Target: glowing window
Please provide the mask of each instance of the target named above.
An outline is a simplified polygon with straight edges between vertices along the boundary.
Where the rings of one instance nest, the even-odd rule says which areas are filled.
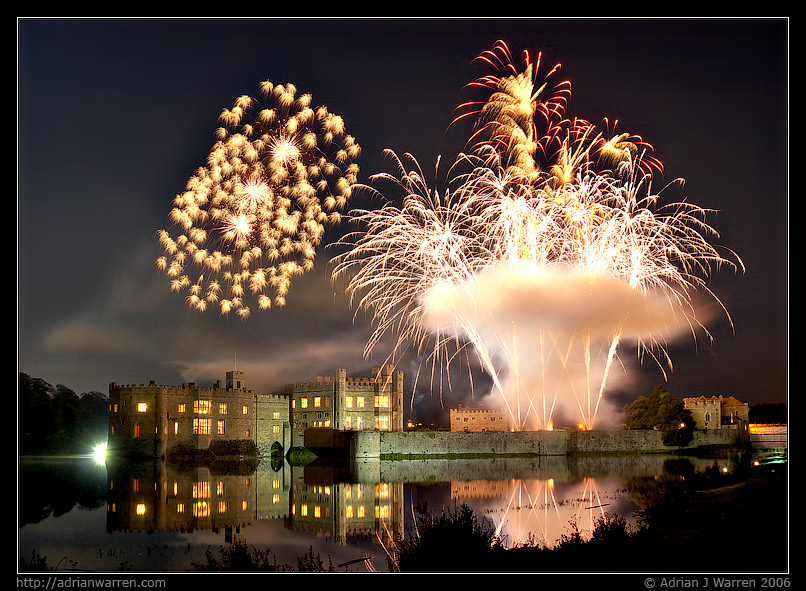
[[[193,423],[193,433],[197,435],[209,435],[211,432],[211,419],[204,419],[194,418]]]
[[[208,503],[204,501],[200,501],[193,504],[193,511],[192,513],[194,517],[205,517],[209,516],[210,512],[210,508]]]
[[[223,419],[218,419],[217,422],[217,434],[220,435],[224,435],[225,431],[225,424]]]
[[[219,403],[219,414],[227,414],[227,403],[225,402],[221,402],[223,403]]]
[[[248,414],[248,407],[247,405],[243,405],[242,408],[242,414],[244,415]]]
[[[145,413],[143,412],[147,412],[147,404],[143,402],[139,403],[138,402],[137,408],[138,412]]]
[[[301,398],[301,408],[307,408],[308,406],[308,400],[306,397],[302,397],[304,398]]]
[[[358,408],[364,408],[364,397],[362,396],[357,398],[357,404]]]
[[[280,432],[280,426],[278,425],[274,425],[272,429],[274,434],[279,434]]]
[[[194,402],[194,412],[198,414],[208,414],[211,412],[212,402],[208,400],[198,400]]]
[[[194,482],[192,485],[192,498],[210,498],[210,483],[207,481],[202,481],[200,482]]]
[[[178,406],[178,412],[181,413],[185,413],[187,405],[184,403],[180,403]]]
[[[314,407],[321,407],[321,397],[317,396],[315,397],[314,398]]]

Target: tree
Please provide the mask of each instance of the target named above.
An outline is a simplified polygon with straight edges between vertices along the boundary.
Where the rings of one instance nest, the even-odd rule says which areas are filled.
[[[665,445],[682,447],[688,444],[693,437],[694,421],[690,412],[686,409],[682,400],[671,395],[662,385],[657,384],[649,397],[640,397],[633,402],[625,406],[626,425],[630,429],[651,429],[663,431],[662,440]]]
[[[658,384],[654,388],[652,393],[647,397],[642,396],[633,402],[626,405],[624,409],[627,428],[632,429],[653,429],[664,430],[670,428],[679,428],[681,424],[689,426],[693,424],[691,413],[686,409],[682,400],[670,394],[662,385]]]
[[[51,445],[57,422],[51,399],[54,387],[40,378],[34,378],[20,371],[19,378],[19,435],[20,454],[38,453],[47,450]]]

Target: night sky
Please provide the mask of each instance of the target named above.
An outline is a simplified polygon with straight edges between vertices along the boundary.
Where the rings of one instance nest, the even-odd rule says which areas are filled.
[[[365,375],[391,352],[381,347],[367,360],[362,352],[370,331],[368,319],[351,309],[341,287],[330,282],[330,246],[320,247],[315,271],[294,281],[286,308],[254,313],[248,320],[190,311],[154,263],[161,252],[155,232],[167,227],[171,201],[209,153],[220,112],[242,94],[255,94],[260,81],[290,82],[341,117],[362,147],[360,182],[389,169],[382,150],[413,154],[427,172],[433,169],[439,155],[451,162],[463,148],[469,130],[451,124],[458,106],[469,97],[464,86],[489,70],[473,59],[502,38],[518,57],[521,50],[543,53],[543,70],[561,62],[560,78],[571,81],[572,93],[566,113],[598,123],[606,118],[651,143],[665,170],[657,185],[684,178],[685,186],[670,190],[669,201],[687,200],[716,212],[706,220],[721,234],[712,243],[737,252],[746,271],[721,270],[708,283],[731,316],[733,328],[723,314],[708,321],[714,343],[701,339],[678,343],[669,350],[675,366],[666,379],[652,360],[634,367],[631,351],[622,352],[631,373],[630,387],[610,395],[621,404],[663,383],[675,396],[733,395],[750,404],[787,400],[788,368],[788,21],[784,19],[718,20],[563,20],[523,18],[487,20],[358,19],[142,20],[23,19],[18,21],[18,185],[17,199],[18,371],[82,392],[108,390],[108,382],[178,384],[188,381],[209,385],[235,366],[246,373],[248,386],[260,394],[279,391],[283,385],[346,368],[349,375]],[[417,360],[402,363],[409,389]],[[330,241],[346,226],[327,234]],[[417,384],[422,397],[428,385]]]

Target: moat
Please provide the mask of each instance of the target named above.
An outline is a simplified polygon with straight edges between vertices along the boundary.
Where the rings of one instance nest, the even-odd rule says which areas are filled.
[[[262,461],[253,469],[223,473],[207,467],[183,468],[161,462],[96,464],[89,458],[21,460],[19,555],[29,561],[34,553],[46,557],[49,566],[80,571],[182,572],[191,570],[191,562],[204,560],[204,551],[241,540],[248,544],[271,549],[278,561],[292,565],[311,549],[342,571],[388,570],[387,552],[394,537],[410,534],[416,506],[423,503],[438,511],[468,504],[480,518],[490,520],[511,543],[532,536],[549,544],[569,531],[572,524],[583,533],[590,531],[596,518],[604,514],[619,515],[633,524],[658,493],[659,482],[717,468],[727,474],[752,469],[753,458],[763,459],[771,453],[761,450],[709,455],[644,454],[510,457],[438,460],[363,460],[358,468],[348,462],[319,460],[300,468],[281,461]],[[747,516],[747,524],[765,522],[764,508],[780,508],[784,499],[770,499]],[[686,568],[670,557],[669,569]]]

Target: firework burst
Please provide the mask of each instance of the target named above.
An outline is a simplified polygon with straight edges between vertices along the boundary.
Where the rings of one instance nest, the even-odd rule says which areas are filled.
[[[473,142],[480,138],[480,130],[493,130],[486,141],[474,144],[474,152],[458,158],[447,188],[442,195],[428,186],[417,164],[409,169],[397,158],[398,175],[375,175],[395,182],[404,192],[403,205],[353,212],[361,230],[346,237],[351,249],[334,258],[334,277],[349,276],[347,290],[356,306],[370,311],[376,330],[367,345],[367,353],[389,332],[398,337],[394,355],[410,344],[436,362],[453,358],[448,345],[472,349],[491,378],[509,412],[513,428],[550,428],[556,407],[575,407],[586,427],[592,428],[617,351],[625,339],[637,343],[639,349],[668,364],[665,341],[681,330],[700,330],[691,294],[702,289],[713,267],[727,263],[707,241],[716,234],[704,221],[706,211],[683,202],[660,209],[650,173],[660,164],[647,155],[647,146],[632,136],[618,134],[608,139],[587,122],[562,118],[548,126],[545,137],[537,140],[525,115],[562,115],[557,99],[541,106],[527,73],[483,78],[482,85],[494,87],[488,102],[482,107]],[[542,163],[530,161],[537,148],[553,157]]]
[[[275,85],[268,81],[261,83],[259,99],[243,95],[221,113],[217,138],[208,155],[206,165],[199,168],[174,200],[170,216],[174,231],[162,230],[157,234],[165,254],[157,259],[158,267],[168,274],[173,291],[186,291],[188,306],[201,311],[216,305],[223,314],[233,312],[244,318],[249,316],[251,298],[261,310],[284,305],[293,277],[310,270],[327,225],[338,223],[357,179],[360,146],[345,130],[344,121],[324,107],[313,108],[310,94],[298,94],[294,85]]]

